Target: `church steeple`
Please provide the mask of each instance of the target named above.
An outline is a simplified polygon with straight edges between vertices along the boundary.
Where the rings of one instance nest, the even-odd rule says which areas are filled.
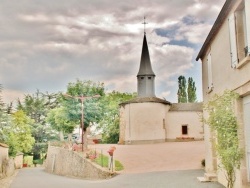
[[[146,35],[145,31],[144,33],[143,44],[142,49],[140,65],[139,71],[137,75],[137,85],[138,97],[155,97],[155,85],[154,83],[155,79],[155,75],[152,69],[149,52],[147,42]]]

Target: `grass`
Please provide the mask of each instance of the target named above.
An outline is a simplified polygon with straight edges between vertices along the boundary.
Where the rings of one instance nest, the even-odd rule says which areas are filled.
[[[101,154],[98,155],[98,156],[94,161],[99,165],[103,167],[109,168],[108,167],[109,157],[105,155]],[[124,168],[120,161],[116,160],[115,161],[115,171],[120,171],[124,169]]]

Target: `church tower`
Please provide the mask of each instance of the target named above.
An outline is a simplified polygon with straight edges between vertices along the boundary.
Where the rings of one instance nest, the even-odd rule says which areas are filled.
[[[137,87],[138,97],[155,97],[155,83],[154,85],[155,79],[155,75],[152,69],[149,52],[147,42],[146,35],[145,31],[144,33],[143,44],[142,49],[140,65],[139,71],[137,75]]]

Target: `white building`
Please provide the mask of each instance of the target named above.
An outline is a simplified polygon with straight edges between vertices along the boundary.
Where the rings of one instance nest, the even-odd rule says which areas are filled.
[[[227,89],[234,91],[240,94],[240,98],[236,102],[235,112],[240,126],[238,131],[238,135],[240,140],[240,146],[244,151],[244,158],[241,163],[241,168],[237,170],[235,187],[237,188],[250,187],[250,105],[250,42],[250,0],[227,0],[224,5],[204,43],[198,55],[196,60],[201,59],[202,63],[203,98],[205,103],[209,101],[214,94],[222,94]],[[206,171],[209,173],[215,173],[218,177],[218,181],[226,186],[226,181],[224,173],[219,167],[218,169],[219,161],[213,146],[215,141],[212,133],[208,125],[204,125],[205,134],[206,156]]]
[[[203,125],[200,121],[200,117],[202,112],[202,103],[173,104],[168,101],[155,97],[155,75],[152,68],[147,42],[146,35],[144,32],[140,66],[137,78],[137,83],[138,97],[132,100],[120,104],[120,134],[119,143],[122,144],[159,143],[160,142],[182,140],[180,141],[191,140],[199,140],[203,139]]]

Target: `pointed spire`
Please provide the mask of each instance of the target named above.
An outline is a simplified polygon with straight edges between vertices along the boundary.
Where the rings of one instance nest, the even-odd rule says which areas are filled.
[[[142,47],[141,59],[139,71],[137,75],[138,76],[148,75],[155,76],[155,75],[152,69],[150,58],[147,42],[146,35],[144,32],[143,46]]]

